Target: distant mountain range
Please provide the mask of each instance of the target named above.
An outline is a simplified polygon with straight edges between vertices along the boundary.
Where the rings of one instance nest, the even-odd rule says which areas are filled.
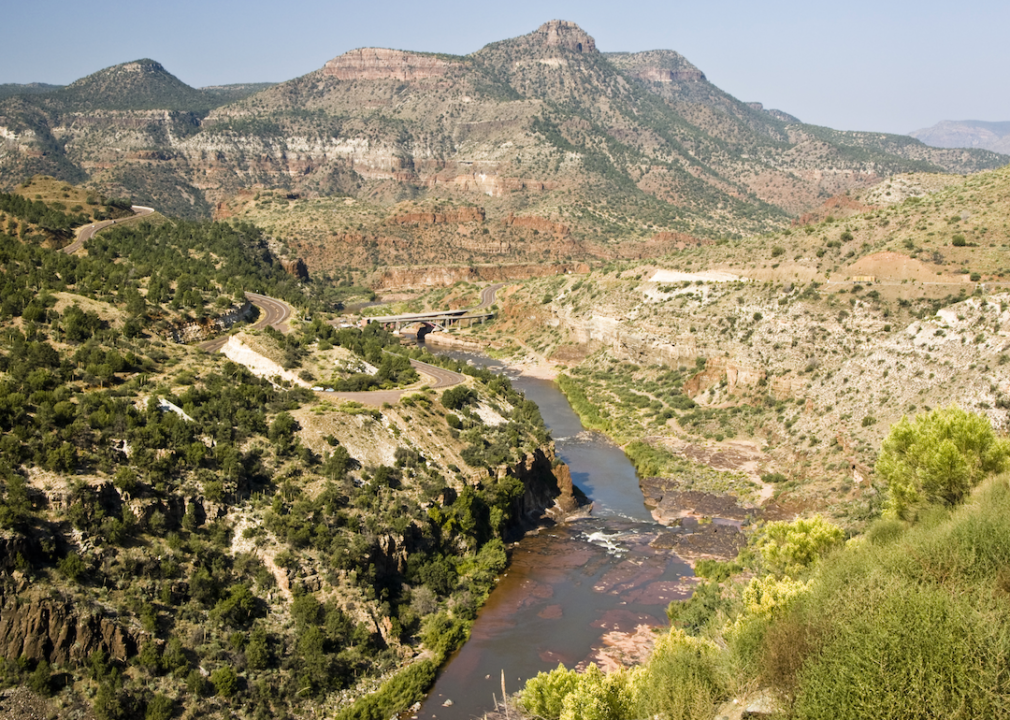
[[[990,122],[971,120],[962,121],[942,121],[928,128],[912,131],[909,135],[932,147],[943,148],[982,148],[1005,154],[1010,154],[1010,121],[1002,122]]]
[[[569,238],[592,244],[676,234],[703,237],[749,234],[781,226],[828,198],[903,171],[968,172],[1005,165],[1010,158],[984,149],[935,149],[907,136],[843,131],[803,124],[787,113],[740,101],[710,83],[703,72],[674,50],[601,54],[592,37],[573,23],[555,20],[526,35],[491,44],[467,56],[367,48],[346,52],[312,73],[272,86],[197,90],[182,83],[154,61],[142,60],[111,67],[53,91],[15,95],[0,102],[0,184],[8,187],[35,173],[46,173],[185,216],[206,216],[245,189],[278,189],[303,198],[343,194],[390,206],[401,202],[481,205],[490,220],[532,216],[564,227]]]

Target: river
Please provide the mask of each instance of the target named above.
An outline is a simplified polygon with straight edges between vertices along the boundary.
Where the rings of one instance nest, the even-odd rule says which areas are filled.
[[[440,353],[481,364],[508,375],[515,387],[536,403],[555,440],[558,454],[570,467],[574,481],[594,503],[592,517],[553,527],[524,538],[513,551],[510,565],[477,617],[469,641],[448,660],[419,711],[410,717],[445,720],[469,720],[495,709],[495,702],[501,700],[502,674],[508,694],[518,691],[528,678],[558,665],[585,666],[602,649],[615,655],[615,633],[649,633],[648,627],[666,626],[666,605],[689,594],[690,567],[669,551],[651,548],[650,544],[665,528],[655,523],[644,505],[635,470],[621,450],[601,434],[586,430],[554,382],[518,376],[491,359],[458,353]],[[624,651],[634,651],[633,642]]]

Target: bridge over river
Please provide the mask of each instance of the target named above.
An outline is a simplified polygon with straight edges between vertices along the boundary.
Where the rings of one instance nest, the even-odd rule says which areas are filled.
[[[445,330],[453,326],[468,327],[475,323],[483,324],[484,321],[494,317],[494,313],[487,310],[494,302],[496,292],[503,284],[495,284],[483,289],[481,293],[481,303],[475,307],[453,310],[443,310],[431,312],[369,317],[365,319],[370,323],[380,323],[389,330],[398,331],[405,327],[417,324],[423,326],[418,333],[419,338],[435,330]]]

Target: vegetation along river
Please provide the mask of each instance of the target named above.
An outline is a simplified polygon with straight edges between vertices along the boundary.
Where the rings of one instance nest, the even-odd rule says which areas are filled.
[[[666,605],[690,593],[691,568],[668,550],[651,548],[649,543],[664,531],[646,509],[634,468],[619,447],[597,432],[586,431],[555,382],[518,376],[511,378],[514,386],[536,402],[556,442],[558,454],[570,467],[574,481],[594,503],[592,517],[575,520],[524,538],[513,551],[510,566],[480,612],[467,643],[448,661],[420,710],[406,716],[426,719],[467,720],[493,710],[502,697],[502,673],[508,694],[518,691],[528,678],[559,665],[583,667],[593,660],[605,667],[609,657],[635,652],[635,641],[617,633],[649,635],[649,627],[666,625]],[[469,360],[505,373],[507,369],[489,358],[447,352],[456,359]]]

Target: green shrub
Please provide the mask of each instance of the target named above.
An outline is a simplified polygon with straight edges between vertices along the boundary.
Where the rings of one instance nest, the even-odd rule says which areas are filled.
[[[217,694],[226,698],[232,697],[238,690],[239,679],[237,674],[234,669],[229,666],[225,665],[212,672],[209,679]]]
[[[444,391],[440,399],[441,404],[446,408],[450,410],[458,410],[476,399],[476,395],[472,389],[465,385],[458,385]]]
[[[767,523],[751,542],[761,556],[765,567],[775,574],[795,576],[810,566],[828,551],[839,546],[844,541],[844,533],[841,528],[825,520],[819,514],[811,518],[800,518],[791,522],[779,521]]]
[[[1000,476],[984,483],[970,500],[954,511],[936,505],[923,511],[914,526],[889,518],[871,525],[866,541],[856,542],[823,563],[817,578],[781,612],[774,615],[762,638],[761,673],[767,683],[795,697],[792,718],[859,718],[1010,717],[1006,701],[1010,688],[1005,659],[1010,655],[1010,609],[1006,602],[1010,581],[1005,562],[1010,550],[1010,486]]]
[[[87,567],[81,557],[76,553],[70,552],[58,562],[58,568],[61,573],[69,579],[75,581],[79,581],[87,571]]]
[[[561,713],[564,700],[569,693],[574,692],[578,685],[578,674],[574,669],[569,670],[561,664],[554,670],[549,672],[541,672],[535,677],[528,680],[519,695],[519,702],[528,713],[546,720],[557,720]]]
[[[361,697],[350,706],[344,709],[336,715],[336,720],[386,720],[405,709],[422,696],[434,681],[438,665],[431,659],[412,664],[385,682],[376,692]]]
[[[672,625],[683,629],[687,634],[696,636],[700,634],[704,629],[716,616],[720,609],[724,608],[729,604],[722,597],[722,590],[718,582],[701,582],[694,590],[690,597],[684,600],[676,600],[670,603],[667,609],[667,615]]]
[[[27,685],[32,691],[40,695],[48,697],[53,693],[52,680],[52,675],[49,663],[44,659],[38,662],[36,667],[29,676]]]
[[[675,628],[659,641],[639,683],[637,695],[638,717],[660,717],[666,720],[709,720],[713,715],[717,704],[726,697],[730,682],[721,660],[719,647],[710,641],[690,637]]]
[[[595,664],[591,664],[581,675],[574,670],[566,670],[563,665],[548,673],[541,673],[528,681],[520,694],[520,703],[526,711],[545,720],[620,720],[633,715],[634,697],[630,682],[632,673],[627,671],[621,671],[603,674]]]
[[[832,619],[828,636],[799,673],[794,717],[831,719],[864,718],[1006,717],[1007,680],[997,668],[1009,649],[1005,632],[993,633],[987,622],[963,600],[944,589],[892,577],[880,579],[861,578],[854,589],[862,593],[858,600],[849,594],[841,615]]]
[[[172,700],[166,696],[161,694],[155,694],[148,703],[144,718],[146,720],[170,720],[174,712],[174,704]]]
[[[889,493],[887,512],[889,516],[904,519],[911,518],[922,503],[941,503],[949,506],[958,502],[988,474],[1002,472],[1010,460],[1010,441],[997,438],[987,418],[951,406],[918,415],[912,421],[906,417],[893,426],[883,444],[876,466],[877,474],[888,483]]]

